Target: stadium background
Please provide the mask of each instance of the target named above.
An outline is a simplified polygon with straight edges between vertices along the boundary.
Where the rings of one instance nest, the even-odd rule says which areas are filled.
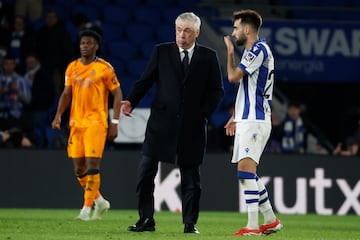
[[[326,40],[324,54],[304,56],[300,51],[287,55],[288,59],[302,61],[306,60],[321,61],[327,66],[320,74],[305,75],[300,72],[292,72],[290,68],[283,68],[276,76],[276,85],[275,96],[278,100],[279,106],[278,110],[284,109],[289,99],[299,101],[307,105],[307,116],[314,124],[316,131],[321,132],[332,146],[351,134],[357,125],[360,114],[360,102],[359,93],[360,79],[357,69],[359,64],[360,0],[337,1],[283,0],[250,0],[246,1],[206,0],[199,1],[189,0],[135,0],[131,1],[119,0],[100,1],[96,0],[43,0],[43,12],[51,8],[56,9],[60,17],[65,23],[74,41],[77,34],[70,17],[72,13],[81,12],[87,15],[94,24],[100,24],[103,34],[103,39],[100,55],[108,60],[114,65],[126,94],[133,83],[143,70],[155,43],[174,40],[174,18],[183,11],[193,11],[201,16],[203,21],[202,30],[199,42],[210,46],[217,50],[222,64],[225,64],[224,47],[222,37],[231,26],[232,11],[245,8],[252,8],[260,12],[263,16],[266,29],[273,31],[281,27],[304,30],[317,29],[321,35],[324,29],[330,29],[330,37]],[[71,175],[71,163],[63,160],[67,157],[65,151],[39,150],[19,151],[1,150],[1,159],[5,161],[6,174],[1,175],[1,182],[5,183],[5,197],[1,198],[0,207],[62,207],[78,208],[77,204],[82,201],[73,196],[81,196],[80,191]],[[297,155],[280,155],[265,155],[264,165],[261,169],[266,174],[287,178],[290,184],[295,184],[297,178],[309,179],[314,176],[314,168],[324,167],[333,184],[339,179],[345,179],[353,191],[354,209],[359,203],[358,189],[359,181],[359,159],[327,156]],[[105,153],[104,170],[104,191],[113,196],[114,208],[135,208],[135,184],[136,160],[139,153],[138,145],[129,149],[129,145],[118,146],[118,150]],[[211,143],[207,161],[203,168],[204,186],[209,185],[204,191],[203,205],[206,209],[231,210],[238,209],[238,202],[234,201],[238,197],[237,184],[233,168],[229,163],[229,153],[212,152],[217,146]],[[334,207],[334,215],[346,199],[344,194],[336,186],[327,197],[325,207]],[[217,116],[212,119],[212,127],[220,127],[228,113],[220,108]],[[313,191],[309,190],[310,196],[302,198],[309,203],[309,212],[316,212]],[[234,88],[226,84],[226,76],[224,78],[227,94],[224,102],[232,102],[234,95]],[[331,56],[325,55],[331,41],[335,41],[335,46],[340,50]],[[296,189],[290,186],[291,197],[285,201],[290,206],[295,203]],[[140,107],[148,108],[151,97],[151,92],[142,102]],[[345,40],[333,40],[340,30],[344,31]],[[341,47],[350,47],[350,55],[343,54]],[[223,195],[213,191],[210,186],[216,189],[225,189]],[[57,178],[54,184],[48,184],[47,178]],[[300,46],[302,39],[292,36]],[[280,58],[281,54],[274,49],[274,54]],[[39,20],[36,26],[40,26],[44,23]],[[270,192],[275,191],[270,184]],[[344,169],[337,168],[344,165]],[[359,208],[355,213],[359,215]],[[223,65],[224,76],[226,72]],[[301,44],[307,46],[307,42]]]
[[[142,72],[156,43],[174,40],[174,20],[178,14],[184,11],[193,11],[201,16],[203,22],[199,42],[217,50],[223,69],[226,92],[222,105],[210,121],[212,127],[221,129],[228,116],[227,106],[232,103],[235,93],[234,86],[227,84],[225,62],[225,50],[222,38],[223,34],[230,34],[232,12],[239,9],[252,8],[260,12],[264,19],[264,29],[260,32],[269,40],[276,58],[276,74],[275,97],[277,104],[274,112],[283,118],[287,102],[292,99],[306,105],[306,117],[312,124],[314,134],[324,136],[323,145],[329,149],[353,133],[357,126],[360,114],[360,99],[358,95],[360,79],[356,66],[359,65],[360,49],[359,37],[360,19],[360,0],[347,0],[343,1],[329,0],[304,1],[298,0],[137,0],[130,1],[119,0],[43,0],[43,14],[49,9],[55,9],[69,32],[73,41],[77,41],[77,30],[74,24],[74,16],[87,15],[90,24],[99,26],[103,34],[103,38],[100,55],[112,62],[119,76],[125,96],[134,82]],[[287,28],[295,31],[285,36],[285,40],[277,42],[276,36],[269,35],[269,31],[274,33],[281,28]],[[148,107],[151,102],[151,92],[144,99],[138,107]],[[42,18],[35,22],[35,28],[39,28],[45,23]],[[288,55],[280,52],[281,47]],[[332,54],[327,53],[336,47]],[[209,147],[220,147],[214,144]],[[298,49],[290,53],[292,48]],[[303,31],[303,36],[298,32]],[[9,0],[2,2],[13,2]]]

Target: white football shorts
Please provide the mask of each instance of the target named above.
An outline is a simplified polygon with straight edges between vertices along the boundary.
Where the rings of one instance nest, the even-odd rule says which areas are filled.
[[[241,159],[246,158],[250,158],[254,160],[258,165],[261,156],[264,150],[271,133],[271,123],[259,122],[245,122],[241,121],[236,123],[236,129],[235,133],[234,142],[233,153],[231,163],[238,163]]]

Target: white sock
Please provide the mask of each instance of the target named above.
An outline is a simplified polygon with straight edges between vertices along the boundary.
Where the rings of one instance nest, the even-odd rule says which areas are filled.
[[[100,202],[104,201],[104,199],[102,195],[100,193],[99,197],[94,200],[95,204],[99,204]]]
[[[91,210],[91,207],[83,206],[82,210],[81,208],[81,213],[90,214]]]
[[[274,213],[269,199],[267,190],[264,185],[260,178],[257,175],[256,177],[257,183],[259,191],[260,196],[259,201],[259,207],[260,211],[263,215],[264,219],[264,223],[267,224],[274,222],[276,219],[276,217]]]
[[[259,212],[257,211],[250,211],[249,207],[248,209],[248,222],[246,227],[249,229],[259,229],[259,219],[258,221],[259,216]]]
[[[247,206],[248,212],[248,219],[247,228],[252,229],[259,229],[259,221],[258,217],[259,213],[259,193],[258,186],[256,182],[255,175],[251,173],[247,172],[239,171],[238,174],[239,181],[243,188],[245,198],[245,202]]]

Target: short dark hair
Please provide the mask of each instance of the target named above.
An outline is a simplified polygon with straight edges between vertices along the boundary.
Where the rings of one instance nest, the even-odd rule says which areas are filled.
[[[80,39],[85,36],[93,37],[97,42],[99,45],[101,41],[101,35],[95,31],[91,29],[86,29],[79,32],[79,37]]]
[[[257,12],[253,10],[249,9],[245,9],[247,10],[242,10],[234,12],[233,15],[233,20],[234,22],[239,19],[241,19],[241,23],[244,24],[248,24],[252,26],[257,30],[259,30],[262,24],[262,19],[261,15]]]

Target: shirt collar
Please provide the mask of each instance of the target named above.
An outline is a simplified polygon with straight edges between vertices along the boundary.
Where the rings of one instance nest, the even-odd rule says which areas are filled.
[[[195,44],[195,42],[190,48],[186,49],[188,51],[189,62],[191,61],[194,50]],[[184,49],[179,47],[180,57],[181,55],[181,60],[183,59],[184,55],[183,51],[186,50]]]
[[[188,51],[189,55],[193,55],[192,54],[194,50],[195,44],[195,42],[190,48],[186,49],[187,51]],[[179,50],[180,54],[184,49],[185,51],[185,49],[181,48],[179,46]]]

